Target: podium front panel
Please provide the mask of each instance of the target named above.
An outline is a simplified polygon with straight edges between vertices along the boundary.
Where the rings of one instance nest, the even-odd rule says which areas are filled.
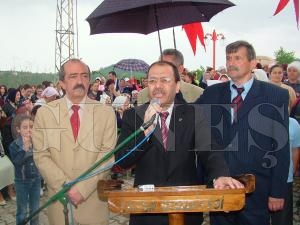
[[[245,203],[245,189],[228,189],[224,190],[210,189],[206,189],[205,186],[176,186],[174,187],[156,187],[154,191],[146,192],[141,192],[136,188],[132,188],[120,191],[110,191],[108,194],[108,204],[111,211],[118,213],[130,214],[131,213],[173,213],[196,212],[230,211],[234,211],[242,209]]]

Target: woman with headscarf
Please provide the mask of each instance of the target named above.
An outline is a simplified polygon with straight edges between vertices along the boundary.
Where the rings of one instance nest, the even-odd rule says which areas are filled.
[[[207,84],[207,80],[211,80],[211,75],[209,71],[205,71],[207,72],[204,72],[202,79],[199,84],[199,88],[200,87],[204,89],[208,86]]]
[[[300,63],[299,61],[295,61],[291,63],[287,66],[287,75],[288,79],[285,83],[290,86],[295,90],[297,98],[298,97],[300,97]]]

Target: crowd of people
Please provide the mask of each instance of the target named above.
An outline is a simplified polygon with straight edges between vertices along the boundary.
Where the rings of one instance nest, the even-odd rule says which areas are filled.
[[[256,190],[246,197],[246,205],[242,210],[232,213],[210,213],[210,221],[212,225],[260,225],[293,224],[293,201],[292,196],[293,176],[299,175],[300,119],[300,61],[295,61],[285,66],[276,64],[263,67],[256,62],[255,50],[252,45],[244,41],[237,41],[226,46],[226,67],[222,66],[215,70],[209,66],[199,80],[195,73],[188,71],[184,66],[184,58],[180,51],[173,49],[167,49],[162,52],[158,61],[151,64],[145,77],[138,80],[133,77],[120,77],[112,70],[107,75],[92,79],[90,69],[81,59],[70,59],[62,65],[59,74],[59,81],[55,86],[52,82],[46,81],[39,85],[25,84],[17,88],[8,88],[4,85],[0,85],[0,98],[1,132],[4,154],[8,156],[13,164],[15,173],[14,183],[7,184],[0,192],[0,205],[6,205],[6,197],[17,202],[16,222],[18,223],[39,207],[39,198],[46,182],[50,197],[58,192],[64,184],[68,184],[129,136],[136,129],[156,115],[155,123],[115,154],[115,159],[120,162],[112,168],[114,173],[124,170],[135,168],[134,186],[152,183],[156,186],[192,185],[204,183],[217,189],[232,188],[242,188],[243,184],[231,177],[238,175],[250,173],[256,176]],[[106,202],[98,199],[96,188],[98,179],[109,179],[110,172],[103,172],[93,178],[77,183],[66,193],[72,205],[74,220],[79,224],[108,224],[108,210]],[[167,215],[159,214],[130,215],[130,225],[168,224]],[[51,225],[64,225],[63,206],[58,201],[49,207],[48,216]],[[200,213],[185,215],[185,225],[200,225],[204,216]],[[139,149],[128,156],[128,151],[144,139],[146,140]],[[34,225],[39,224],[38,216],[31,220]],[[109,159],[105,164],[113,163],[113,159]]]

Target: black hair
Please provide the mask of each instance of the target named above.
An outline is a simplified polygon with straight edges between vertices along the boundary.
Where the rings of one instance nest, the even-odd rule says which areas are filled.
[[[180,76],[179,72],[177,68],[173,63],[166,61],[157,61],[153,63],[149,66],[147,73],[148,75],[150,70],[154,65],[161,65],[159,66],[168,65],[172,67],[174,76],[176,83],[180,81]]]

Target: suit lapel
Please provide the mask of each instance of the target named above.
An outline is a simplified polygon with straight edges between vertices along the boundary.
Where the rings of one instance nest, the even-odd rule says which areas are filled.
[[[244,100],[242,107],[239,109],[238,114],[238,119],[240,119],[244,117],[246,114],[247,116],[249,112],[257,103],[257,99],[261,97],[262,97],[261,88],[261,87],[258,81],[254,79],[252,86],[247,94],[245,99]]]
[[[62,110],[62,112],[67,112],[63,114],[62,113],[61,121],[68,130],[67,134],[66,135],[71,139],[70,143],[74,143],[74,148],[76,147],[86,139],[88,135],[93,135],[93,131],[90,130],[93,129],[93,122],[94,118],[93,117],[91,118],[84,115],[92,115],[92,111],[95,104],[92,102],[87,98],[84,108],[83,116],[80,120],[80,126],[78,136],[76,142],[74,142],[74,139],[71,122],[70,123],[70,118],[69,111],[68,111],[66,99],[63,100],[61,104]]]
[[[180,156],[184,153],[181,151],[187,151],[186,146],[176,146],[176,140],[180,140],[183,136],[184,138],[184,133],[187,132],[186,125],[187,127],[187,122],[185,122],[189,119],[191,120],[193,116],[191,115],[190,114],[191,118],[188,118],[189,115],[186,114],[186,109],[185,104],[179,103],[180,104],[175,104],[174,107],[171,118],[170,123],[168,135],[167,150],[165,155],[167,172],[167,176],[171,176],[171,175],[174,171],[178,167],[177,164],[180,163]]]
[[[227,83],[223,83],[225,84],[219,87],[222,89],[219,93],[221,93],[221,97],[220,95],[221,100],[220,103],[224,104],[228,104],[228,101],[230,104],[231,100],[231,95],[230,86],[230,82],[225,82]]]
[[[83,115],[80,122],[80,127],[78,137],[78,139],[82,141],[85,140],[88,135],[92,135],[93,134],[93,130],[91,130],[93,127],[94,117],[90,118],[90,117],[84,115],[93,115],[93,107],[96,105],[92,102],[90,102],[88,98],[87,98],[86,102],[85,102]]]
[[[74,142],[74,140],[72,128],[70,120],[70,116],[68,111],[67,104],[65,97],[64,97],[60,103],[61,111],[60,109],[61,114],[60,118],[61,118],[60,122],[62,125],[62,127],[66,127],[67,128],[66,135],[71,140]]]
[[[219,92],[217,93],[221,93],[220,99],[219,103],[224,104],[222,107],[222,111],[221,109],[219,113],[222,113],[226,123],[229,124],[231,124],[231,108],[229,104],[231,103],[231,95],[230,86],[230,82],[227,82],[223,85],[219,87],[223,89]],[[225,106],[226,108],[226,109],[224,108]]]
[[[175,138],[179,138],[182,137],[182,132],[184,132],[183,126],[185,118],[185,112],[184,107],[176,107],[179,106],[175,104],[172,112],[171,117],[168,134],[167,148],[167,152],[170,152],[175,151]],[[180,129],[177,128],[180,127]]]

